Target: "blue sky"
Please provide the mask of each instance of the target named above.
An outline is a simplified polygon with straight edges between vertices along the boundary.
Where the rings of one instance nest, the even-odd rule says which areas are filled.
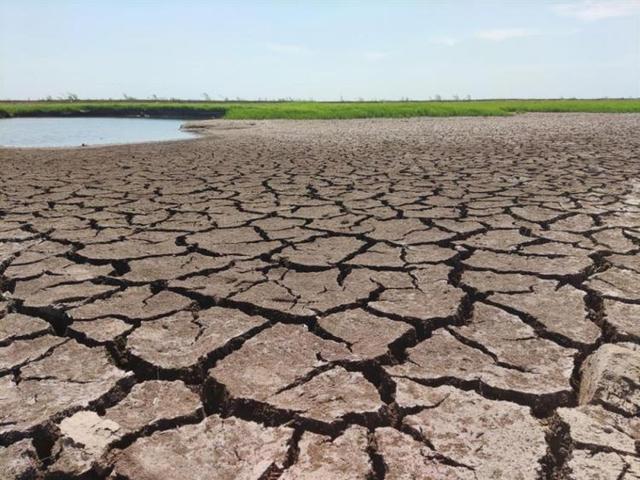
[[[74,93],[83,98],[151,97],[203,98],[205,92],[212,98],[244,98],[383,99],[444,97],[500,98],[513,97],[640,97],[640,0],[486,1],[311,1],[132,1],[0,0],[0,98],[30,99]]]

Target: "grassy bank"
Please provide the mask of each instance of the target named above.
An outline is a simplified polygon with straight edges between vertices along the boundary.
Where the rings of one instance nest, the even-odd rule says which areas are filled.
[[[604,100],[512,100],[388,102],[194,102],[140,101],[63,101],[29,102],[0,102],[0,117],[49,116],[142,116],[176,118],[278,119],[314,119],[436,116],[501,116],[525,112],[568,112],[621,113],[640,112],[640,99],[624,100]]]

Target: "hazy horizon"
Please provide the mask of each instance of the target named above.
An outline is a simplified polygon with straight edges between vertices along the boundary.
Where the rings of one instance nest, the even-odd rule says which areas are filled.
[[[471,97],[465,98],[459,96],[434,98],[366,98],[362,97],[355,99],[325,99],[303,98],[266,98],[262,97],[252,98],[213,98],[205,99],[201,98],[157,97],[134,97],[130,96],[119,98],[110,97],[98,98],[86,98],[78,97],[70,98],[64,94],[56,97],[50,96],[39,98],[26,98],[22,99],[10,98],[0,98],[0,102],[112,102],[176,102],[199,103],[282,103],[293,102],[324,103],[383,103],[394,102],[398,103],[409,102],[456,102],[475,101],[479,102],[522,101],[544,101],[549,100],[558,101],[627,100],[640,100],[640,96],[636,97],[564,97],[492,98],[475,98]]]
[[[70,93],[89,99],[122,99],[124,95],[144,99],[152,97],[203,100],[206,95],[213,100],[312,99],[317,101],[346,100],[452,99],[563,98],[640,98],[640,0],[577,0],[528,2],[463,0],[456,2],[316,2],[247,2],[237,5],[230,2],[112,1],[108,3],[67,1],[0,0],[0,98],[18,100],[66,97]]]

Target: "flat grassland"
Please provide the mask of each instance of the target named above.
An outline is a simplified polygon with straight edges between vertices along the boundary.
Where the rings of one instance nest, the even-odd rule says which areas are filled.
[[[519,113],[530,112],[640,113],[640,99],[572,100],[499,100],[443,101],[319,102],[305,101],[253,102],[150,101],[104,101],[100,100],[84,101],[15,101],[0,102],[0,117],[29,116],[138,116],[192,118],[214,117],[232,119],[336,119],[384,117],[395,118],[429,116],[437,117],[454,116],[506,116]]]

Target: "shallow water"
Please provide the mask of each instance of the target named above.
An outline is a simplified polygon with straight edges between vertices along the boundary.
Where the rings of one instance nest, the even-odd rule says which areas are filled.
[[[134,143],[191,138],[196,135],[179,129],[183,120],[131,118],[48,118],[20,118],[0,119],[0,146],[23,147],[57,147],[89,145]]]

